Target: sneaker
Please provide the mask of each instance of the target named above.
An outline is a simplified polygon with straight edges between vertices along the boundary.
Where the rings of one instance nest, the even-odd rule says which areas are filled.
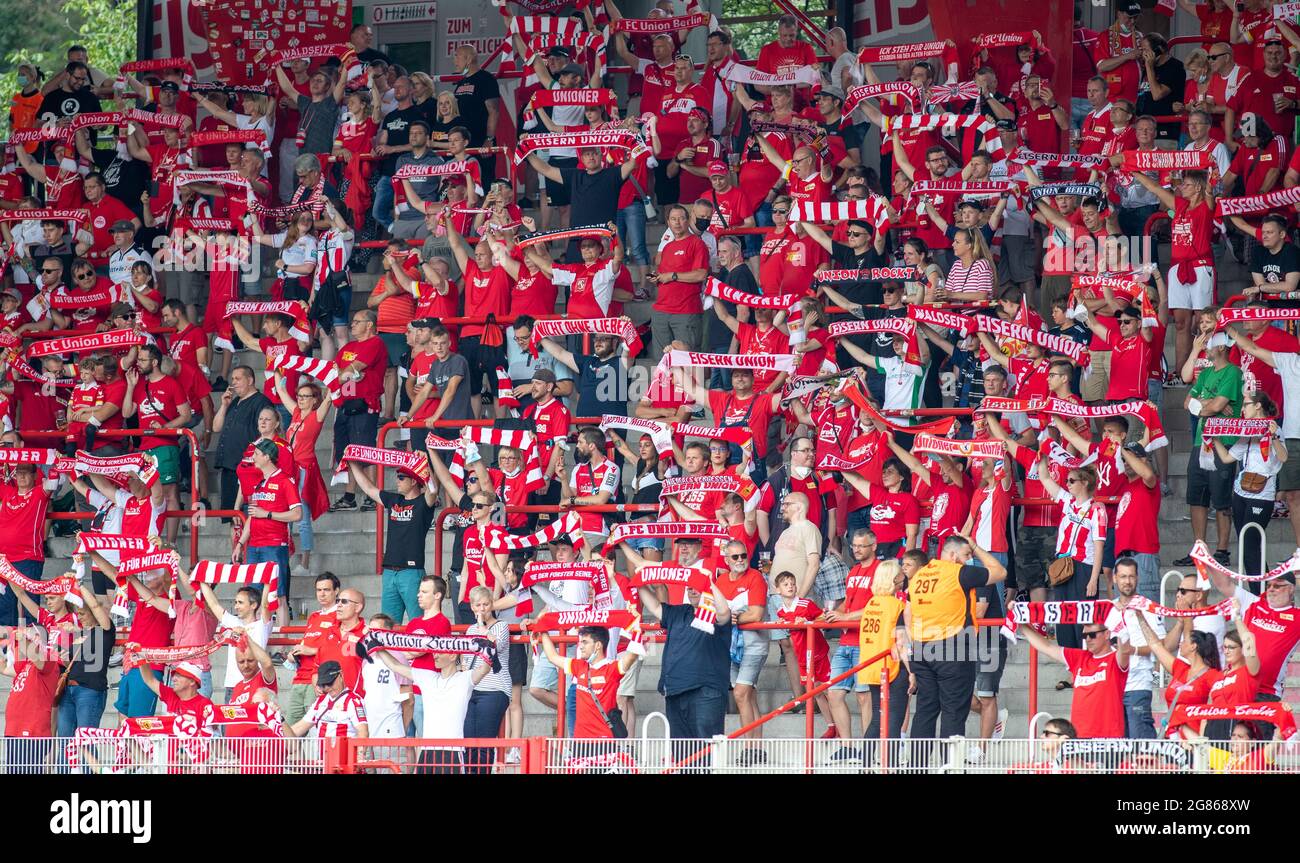
[[[1167,481],[1162,481],[1160,484],[1161,495],[1164,497],[1172,496],[1173,492],[1170,483]]]
[[[507,752],[505,758],[505,764],[519,764],[521,760],[521,755],[519,747],[511,747]]]
[[[1172,566],[1181,567],[1191,566],[1195,563],[1192,557],[1189,555],[1173,561]]]
[[[828,759],[833,762],[844,761],[861,760],[863,756],[862,750],[855,747],[846,746],[842,746]]]
[[[984,754],[981,748],[978,745],[972,744],[967,748],[966,759],[967,763],[972,764],[978,764],[982,762]]]
[[[797,704],[786,713],[790,715],[796,715],[803,714],[806,708],[807,702],[803,701]]]
[[[359,510],[362,512],[374,512],[376,508],[375,502],[368,497],[360,503]]]
[[[357,511],[358,505],[353,495],[346,494],[329,507],[329,512],[350,511]]]
[[[766,752],[758,748],[745,748],[737,759],[737,766],[743,767],[747,767],[759,764],[766,764],[768,760]]]
[[[121,667],[123,660],[123,652],[121,649],[117,649],[111,654],[109,661],[109,667]]]
[[[211,389],[215,392],[220,392],[226,390],[228,386],[228,384],[224,377],[219,376],[211,385]]]
[[[1214,559],[1219,562],[1226,565],[1230,563],[1231,558],[1229,550],[1224,549],[1216,549],[1213,554]]]
[[[839,735],[835,726],[831,724],[821,736],[820,739],[828,740],[831,739],[838,739]]]
[[[1289,518],[1290,514],[1289,506],[1287,502],[1279,499],[1275,501],[1273,513],[1273,519],[1284,519]]]
[[[1001,740],[1004,734],[1006,722],[1009,715],[1009,709],[1003,708],[998,711],[997,721],[991,736],[991,740]]]

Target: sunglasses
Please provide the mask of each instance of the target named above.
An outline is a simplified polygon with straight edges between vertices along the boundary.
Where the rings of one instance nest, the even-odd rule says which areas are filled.
[[[847,236],[856,238],[860,237],[864,237],[868,236],[866,232],[862,231],[847,231]]]
[[[485,509],[490,509],[492,505],[484,503],[476,503],[478,502],[472,504],[472,510]]]
[[[1040,735],[1042,737],[1063,737],[1066,736],[1061,733],[1047,730],[1043,730]]]
[[[94,279],[95,277],[95,272],[86,272],[73,275],[77,280]]]
[[[56,274],[61,271],[58,269],[46,268],[42,268],[41,272],[49,274]]]
[[[789,209],[779,209],[773,208],[771,212],[775,215],[779,214],[781,215],[785,215],[789,213]]]
[[[1085,482],[1081,479],[1077,478],[1069,478],[1067,481],[1067,485],[1082,484]]]
[[[1096,630],[1098,631],[1086,632],[1082,633],[1082,637],[1089,640],[1093,639],[1104,634],[1107,630]]]
[[[1202,593],[1203,591],[1197,588],[1184,588],[1180,587],[1175,592],[1179,595],[1184,595],[1192,593]]]
[[[1207,59],[1212,61],[1222,57],[1229,56],[1229,53],[1219,53],[1215,54],[1211,54],[1207,55]]]
[[[742,561],[747,559],[749,555],[742,553],[738,554],[732,554],[727,556],[729,560],[738,561]]]

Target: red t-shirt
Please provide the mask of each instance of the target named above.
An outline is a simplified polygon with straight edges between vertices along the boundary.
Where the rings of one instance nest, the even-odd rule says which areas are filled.
[[[567,671],[576,683],[578,693],[573,737],[578,739],[589,738],[612,738],[613,733],[604,717],[617,707],[618,690],[623,674],[615,657],[607,657],[604,661],[594,666],[581,659],[566,659]],[[600,709],[595,705],[598,700]]]
[[[131,626],[131,640],[138,643],[143,647],[161,647],[170,645],[174,621],[167,612],[157,609],[141,600],[133,585],[127,584],[127,600],[137,603]],[[163,691],[168,691],[166,686]]]
[[[528,498],[529,494],[526,481],[526,471],[521,468],[516,471],[513,476],[509,476],[499,469],[489,468],[488,475],[494,491],[506,506],[523,506],[529,503]],[[528,514],[523,512],[507,513],[507,528],[524,528],[528,522]]]
[[[108,249],[113,243],[112,233],[109,229],[114,222],[120,220],[130,220],[134,218],[134,214],[124,203],[107,193],[96,203],[85,202],[83,206],[89,213],[89,223],[93,236],[91,250],[95,253],[101,253]]]
[[[1275,609],[1270,607],[1265,599],[1259,597],[1243,612],[1243,621],[1255,636],[1260,665],[1258,676],[1260,694],[1280,695],[1286,675],[1287,661],[1300,639],[1300,614],[1294,606]]]
[[[757,70],[774,74],[784,74],[791,73],[806,65],[813,65],[817,63],[815,50],[807,43],[797,39],[789,48],[782,47],[779,42],[775,40],[764,45],[760,50],[756,65]]]
[[[698,270],[709,270],[709,250],[700,237],[691,234],[683,238],[672,240],[660,251],[659,272],[677,274]],[[669,314],[701,314],[703,310],[700,293],[701,283],[688,283],[674,280],[659,283],[657,297],[652,309]]]
[[[44,561],[43,542],[45,534],[45,517],[49,502],[49,494],[42,488],[39,475],[32,489],[21,494],[13,483],[0,483],[0,553],[10,561]]]
[[[1238,14],[1238,28],[1241,35],[1241,41],[1232,44],[1234,61],[1252,70],[1262,69],[1264,63],[1263,54],[1265,41],[1269,39],[1280,39],[1279,35],[1273,24],[1273,17],[1271,5],[1265,5],[1264,8],[1255,11],[1244,10]]]
[[[1255,702],[1261,689],[1260,677],[1251,675],[1246,667],[1242,665],[1236,669],[1223,671],[1218,679],[1208,686],[1208,703],[1213,706],[1230,706]]]
[[[742,355],[773,354],[789,354],[789,337],[781,330],[773,326],[764,331],[760,331],[756,324],[740,323],[736,333],[739,349],[738,353]],[[754,380],[753,387],[756,392],[761,392],[775,380],[779,373],[773,370],[755,369],[753,373]]]
[[[158,380],[146,380],[143,375],[134,390],[134,397],[137,402],[137,411],[140,429],[159,429],[179,416],[179,405],[188,403],[188,397],[174,377],[165,374]],[[177,445],[176,437],[146,436],[141,439],[141,449],[146,450],[156,447]]]
[[[491,589],[495,586],[495,575],[483,562],[484,548],[475,525],[472,524],[465,529],[463,536],[463,547],[465,592],[466,596],[473,587],[481,585]],[[490,524],[487,528],[487,540],[490,546],[495,543],[494,538],[504,536],[506,531],[498,525]]]
[[[919,506],[914,495],[907,492],[890,492],[881,485],[872,485],[869,495],[871,527],[876,536],[878,542],[882,544],[902,541],[906,539],[906,526],[919,524]]]
[[[726,426],[742,426],[750,428],[753,434],[755,456],[764,457],[767,453],[767,432],[771,417],[771,395],[754,394],[747,399],[740,399],[730,391],[709,390],[709,407],[715,422],[719,428]]]
[[[1171,681],[1164,693],[1166,705],[1172,705],[1177,698],[1177,706],[1201,705],[1208,704],[1210,689],[1222,678],[1222,672],[1212,668],[1207,668],[1193,682],[1187,683],[1191,666],[1179,656],[1175,661],[1171,672]]]
[[[846,577],[846,595],[841,610],[845,614],[856,612],[865,607],[873,595],[871,584],[880,560],[873,560],[865,564],[857,564],[851,568]],[[859,647],[859,626],[855,624],[841,631],[839,643],[841,647]]]
[[[339,662],[346,687],[358,698],[364,697],[364,681],[361,674],[361,668],[364,661],[356,653],[356,645],[367,629],[363,620],[357,619],[351,629],[344,631],[336,624],[325,631],[316,656],[318,665],[331,660]],[[360,717],[364,721],[364,712]]]
[[[554,314],[558,292],[550,277],[540,270],[530,275],[525,268],[521,268],[519,277],[515,282],[510,293],[510,315],[516,316],[523,315],[537,316]]]
[[[974,517],[973,533],[972,537],[979,546],[991,552],[1007,552],[1009,548],[1007,533],[1007,523],[1012,501],[1012,493],[996,481],[992,486],[980,485],[974,492],[970,500],[970,512]]]
[[[259,348],[266,357],[266,363],[269,368],[274,360],[281,360],[304,355],[297,340],[291,337],[280,342],[268,337],[259,339]],[[276,391],[274,375],[268,374],[264,383],[263,393],[275,405],[280,405],[279,397]],[[300,372],[284,369],[284,374],[287,391],[296,395]]]
[[[1171,227],[1172,236],[1171,251],[1171,262],[1177,264],[1186,261],[1192,262],[1201,261],[1212,264],[1211,238],[1213,223],[1213,216],[1207,204],[1203,201],[1193,209],[1185,198],[1179,197],[1175,199],[1175,212]]]
[[[1086,650],[1075,648],[1062,648],[1066,664],[1073,676],[1073,694],[1071,720],[1080,738],[1121,738],[1125,736],[1124,712],[1122,700],[1128,672],[1117,665],[1118,654],[1113,649],[1099,657]]]
[[[799,664],[801,680],[807,685],[813,685],[830,680],[829,653],[828,644],[822,630],[818,629],[812,630],[811,659],[811,678],[808,672],[807,653],[809,649],[807,630],[796,628],[790,630],[791,644]],[[797,598],[792,609],[785,608],[783,599],[777,614],[778,619],[783,622],[793,622],[801,618],[808,621],[813,621],[822,614],[822,609],[808,598]]]
[[[689,84],[683,89],[679,90],[676,81],[672,81],[661,90],[659,108],[656,113],[658,121],[657,130],[661,146],[655,157],[661,161],[672,159],[678,151],[682,142],[687,138],[687,119],[691,110],[697,107],[707,107],[709,100],[707,92],[697,84]]]
[[[743,596],[743,603],[738,602],[733,605],[753,605],[765,608],[767,593],[767,583],[762,573],[755,569],[750,568],[738,578],[733,578],[730,571],[718,577],[716,583],[720,593],[729,600],[738,600]]]
[[[10,738],[27,737],[51,737],[51,711],[54,705],[55,692],[61,672],[58,663],[51,659],[46,660],[42,668],[38,670],[34,662],[24,659],[13,662],[14,675],[5,709],[5,736]]]
[[[1125,36],[1114,30],[1105,30],[1100,33],[1095,56],[1098,62],[1109,58],[1122,56],[1127,52],[1130,60],[1109,71],[1098,73],[1106,80],[1108,88],[1108,100],[1125,99],[1136,103],[1141,73],[1139,68],[1140,62],[1137,52],[1139,35],[1135,29]]]
[[[1098,110],[1090,111],[1085,117],[1081,125],[1081,132],[1077,152],[1082,155],[1100,155],[1114,134],[1110,113],[1110,105]]]
[[[198,723],[200,728],[210,726],[215,713],[215,707],[212,701],[204,696],[197,694],[188,699],[182,700],[170,686],[161,686],[159,698],[163,703],[169,714],[177,716],[192,716]]]
[[[275,472],[259,481],[248,498],[250,505],[262,507],[272,513],[289,511],[301,503],[296,483],[278,467]],[[289,524],[267,517],[252,520],[248,542],[248,547],[287,546],[289,539]]]
[[[954,485],[946,482],[937,467],[931,470],[930,476],[933,481],[931,494],[932,506],[929,526],[926,532],[927,538],[941,541],[962,528],[970,512],[971,492],[969,476],[964,474],[962,485]]]
[[[309,615],[305,628],[302,644],[307,647],[318,648],[327,633],[337,625],[337,612],[332,609],[327,611],[315,611]],[[297,667],[292,681],[295,685],[311,682],[318,662],[317,654],[297,656]]]
[[[854,438],[858,417],[857,409],[850,403],[844,403],[839,405],[829,404],[813,412],[812,416],[817,432],[815,459],[818,463],[827,454],[842,456],[858,441]],[[878,475],[874,478],[867,474],[867,479],[871,481],[879,481]]]
[[[722,158],[721,146],[716,139],[710,136],[706,130],[703,140],[695,144],[689,138],[682,141],[675,151],[675,156],[679,156],[684,152],[690,152],[689,165],[698,168],[706,168],[713,160]],[[702,197],[711,199],[712,187],[709,178],[698,176],[679,167],[679,200],[691,203]]]
[[[127,492],[122,505],[121,535],[129,537],[147,537],[159,535],[166,504],[154,505],[152,497],[148,493],[142,499]]]
[[[491,314],[502,317],[508,313],[511,299],[510,278],[504,267],[494,266],[485,274],[479,268],[476,261],[468,259],[464,270],[465,308],[477,316],[485,316]],[[483,324],[465,324],[459,335],[466,338],[480,336],[483,331]]]
[[[343,346],[336,358],[336,364],[341,374],[351,363],[359,361],[364,367],[362,378],[356,381],[350,381],[344,384],[345,394],[349,385],[355,387],[352,397],[363,398],[371,412],[379,412],[383,390],[383,382],[388,360],[387,348],[382,340],[377,335],[362,341],[352,341]]]
[[[1158,483],[1153,487],[1148,487],[1141,478],[1135,477],[1127,482],[1116,505],[1115,530],[1115,548],[1117,553],[1131,551],[1140,553],[1159,554],[1160,542],[1158,518],[1162,496]]]
[[[1112,334],[1108,345],[1112,351],[1111,355],[1110,374],[1106,398],[1115,401],[1121,401],[1127,399],[1145,399],[1148,394],[1148,382],[1150,369],[1152,345],[1139,333],[1126,338],[1117,338]]]
[[[795,237],[785,248],[780,271],[780,294],[799,296],[809,293],[816,270],[828,260],[828,254],[822,246],[809,236]]]
[[[759,281],[760,287],[764,295],[773,295],[779,293],[786,248],[796,239],[793,231],[789,226],[779,231],[774,228],[765,235],[760,248]]]
[[[1273,95],[1278,95],[1294,102],[1300,97],[1300,80],[1285,67],[1277,76],[1270,76],[1260,67],[1249,76],[1230,102],[1238,117],[1247,112],[1255,113],[1264,120],[1272,131],[1289,136],[1289,132],[1294,128],[1295,108],[1290,108],[1280,112],[1275,109]]]
[[[1264,182],[1269,171],[1275,169],[1279,172],[1275,186],[1279,186],[1287,165],[1287,148],[1285,140],[1279,135],[1275,136],[1263,146],[1258,148],[1251,148],[1243,145],[1238,148],[1229,167],[1230,172],[1243,180],[1245,195],[1256,195],[1262,192]],[[1272,100],[1270,95],[1268,100],[1271,105]]]
[[[707,190],[704,197],[717,202],[709,227],[716,229],[727,227],[739,227],[745,219],[753,215],[755,211],[754,205],[744,190],[737,186],[733,185],[724,192],[718,193]]]
[[[1023,102],[1017,120],[1021,142],[1029,151],[1036,152],[1058,153],[1062,151],[1061,140],[1061,131],[1052,113],[1044,103],[1035,109]]]
[[[815,171],[806,178],[799,176],[792,168],[786,172],[787,192],[795,204],[819,204],[831,199],[830,184],[822,178],[820,171]]]
[[[409,633],[435,637],[446,637],[451,635],[451,625],[447,618],[439,612],[430,618],[419,617],[408,621],[403,631]],[[413,668],[432,670],[436,670],[433,654],[421,653],[413,656],[411,662]]]
[[[1048,497],[1039,477],[1039,462],[1035,451],[1022,447],[1016,450],[1015,459],[1025,470],[1024,497],[1030,499],[1043,499]],[[1060,508],[1053,504],[1024,506],[1024,518],[1022,524],[1027,527],[1056,527],[1060,519]],[[1063,483],[1068,472],[1062,465],[1052,465],[1050,474],[1055,482]]]
[[[557,440],[568,436],[571,419],[569,411],[559,399],[553,398],[545,404],[534,403],[525,408],[522,418],[533,419],[536,424],[536,440],[540,464],[544,474]]]

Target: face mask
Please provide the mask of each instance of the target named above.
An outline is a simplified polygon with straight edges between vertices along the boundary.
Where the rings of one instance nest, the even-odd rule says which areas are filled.
[[[28,77],[24,75],[18,75],[16,81],[17,79],[17,84],[21,87],[25,87],[28,85],[29,81]]]
[[[710,219],[696,219],[694,222],[696,229],[701,233],[705,232],[708,228],[710,224]]]
[[[791,468],[791,473],[794,478],[802,480],[808,477],[811,472],[811,468],[802,466],[792,465]]]

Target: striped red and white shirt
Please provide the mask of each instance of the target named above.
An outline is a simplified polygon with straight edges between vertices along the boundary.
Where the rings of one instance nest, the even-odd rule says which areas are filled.
[[[986,297],[992,296],[994,274],[988,262],[982,258],[977,258],[968,269],[960,259],[955,259],[944,285],[944,289],[950,293],[979,293]]]
[[[1057,491],[1056,500],[1061,506],[1062,518],[1059,524],[1056,552],[1059,557],[1067,555],[1084,564],[1094,564],[1094,542],[1105,539],[1108,525],[1107,513],[1104,505],[1093,500],[1078,501],[1062,489]]]
[[[323,694],[317,697],[307,714],[312,721],[314,728],[312,736],[323,737],[342,736],[355,737],[361,725],[367,723],[367,716],[362,699],[347,688],[337,695]]]

